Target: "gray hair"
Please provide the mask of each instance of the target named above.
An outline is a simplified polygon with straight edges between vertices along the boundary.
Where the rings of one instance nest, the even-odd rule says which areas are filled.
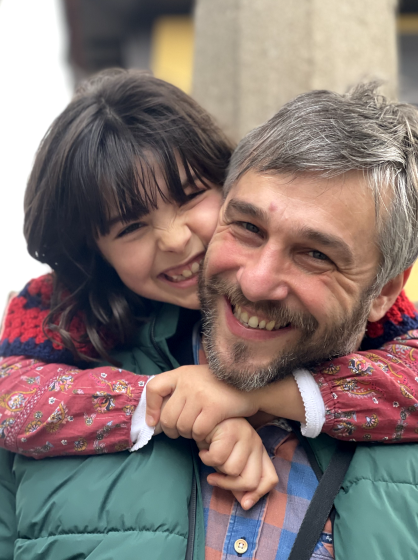
[[[225,195],[247,171],[299,174],[313,172],[323,177],[335,177],[354,170],[362,170],[374,195],[376,213],[378,242],[382,257],[373,290],[378,291],[388,281],[412,265],[418,256],[418,110],[412,105],[390,102],[383,96],[376,93],[377,83],[359,84],[345,95],[323,90],[304,93],[282,107],[277,114],[264,124],[251,131],[239,144],[232,158],[224,189]]]

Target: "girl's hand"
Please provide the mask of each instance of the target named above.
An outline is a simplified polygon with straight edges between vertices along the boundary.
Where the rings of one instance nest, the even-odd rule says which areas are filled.
[[[240,503],[243,509],[248,510],[263,496],[271,490],[279,481],[274,467],[258,434],[244,418],[233,418],[221,422],[203,441],[198,443],[200,457],[203,463],[214,468],[219,472],[210,474],[207,479],[209,484],[231,491]]]
[[[158,375],[147,383],[147,401],[146,420],[148,425],[155,425],[160,421],[163,430],[169,437],[174,438],[181,436],[199,441],[203,441],[214,429],[221,422],[227,418],[252,416],[258,411],[257,400],[257,391],[243,392],[219,380],[212,374],[207,365],[185,366]],[[163,400],[169,397],[162,411]]]

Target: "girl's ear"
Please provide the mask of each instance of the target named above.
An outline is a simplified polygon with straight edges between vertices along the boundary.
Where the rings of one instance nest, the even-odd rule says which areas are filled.
[[[381,319],[395,302],[407,281],[411,272],[412,266],[407,269],[392,279],[386,284],[383,287],[379,295],[373,300],[368,318],[368,322],[375,322]]]

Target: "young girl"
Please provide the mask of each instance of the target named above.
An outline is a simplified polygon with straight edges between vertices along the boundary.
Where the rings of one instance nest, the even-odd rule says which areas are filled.
[[[52,126],[39,151],[26,193],[25,232],[30,253],[53,268],[55,273],[31,282],[9,305],[3,333],[0,395],[2,441],[7,449],[29,456],[80,455],[121,451],[142,446],[152,436],[143,421],[145,399],[141,399],[148,376],[193,362],[191,334],[198,317],[196,288],[198,267],[215,227],[221,196],[220,191],[230,154],[230,146],[205,113],[177,88],[148,76],[132,72],[106,73],[89,82]],[[101,458],[68,457],[36,463],[21,457],[9,457],[17,477],[16,507],[19,512],[18,547],[29,556],[48,551],[79,550],[79,554],[118,550],[118,556],[129,556],[138,547],[146,558],[160,557],[202,557],[201,510],[198,506],[199,491],[193,480],[193,452],[185,440],[172,441],[162,436],[152,439],[140,454],[115,453]],[[407,343],[397,350],[341,358],[341,370],[330,372],[325,364],[316,379],[328,412],[323,430],[335,436],[350,437],[355,429],[369,433],[371,427],[362,427],[376,397],[411,407],[417,400],[408,380],[413,356],[406,356]],[[261,472],[269,468],[254,432],[245,432],[242,438],[253,453],[233,458],[238,431],[248,429],[244,421],[237,419],[233,429],[222,423],[208,441],[221,436],[231,451],[232,466],[210,451],[203,454],[206,464],[218,465],[226,472],[239,472],[246,483],[248,471],[255,471],[260,482],[250,500],[268,491]],[[282,415],[305,421],[304,406],[293,378],[274,386],[283,402]],[[346,390],[343,381],[353,370],[366,371],[373,363],[374,385],[357,395],[371,399],[352,400],[357,388]],[[402,297],[395,307],[404,326],[415,320],[414,308]],[[399,420],[392,414],[383,431],[390,438]],[[231,478],[213,474],[210,481],[227,488]],[[404,438],[417,440],[417,434],[404,423]],[[398,377],[401,373],[406,393],[399,394]],[[113,364],[87,368],[101,360]],[[77,535],[76,543],[67,544],[69,535]],[[394,371],[393,383],[387,372]],[[324,375],[336,374],[324,381]]]
[[[86,84],[53,124],[40,147],[26,192],[25,232],[30,254],[52,266],[55,273],[32,282],[11,302],[5,323],[3,355],[22,355],[2,361],[1,427],[6,447],[35,456],[103,453],[124,450],[132,445],[127,427],[150,375],[192,362],[191,330],[197,319],[196,270],[214,230],[221,201],[220,189],[232,148],[202,109],[178,89],[143,73],[106,72]],[[171,440],[164,435],[154,438],[141,453],[121,453],[99,457],[67,457],[36,462],[21,456],[2,455],[0,546],[3,557],[14,548],[15,558],[135,557],[184,559],[204,557],[203,511],[198,483],[197,455],[187,439]],[[229,450],[222,472],[243,474],[235,490],[256,489],[262,496],[278,479],[257,434],[244,418],[218,426],[212,435]],[[80,370],[73,365],[96,365],[104,361],[114,364]],[[106,443],[113,433],[121,436],[115,445]],[[210,448],[205,462],[213,465]],[[41,442],[31,437],[42,430]],[[188,308],[180,312],[178,303]]]

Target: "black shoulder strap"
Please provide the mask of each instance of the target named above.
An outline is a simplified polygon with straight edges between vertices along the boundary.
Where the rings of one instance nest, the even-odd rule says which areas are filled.
[[[290,554],[287,560],[310,560],[315,547],[320,537],[333,506],[334,500],[339,491],[353,456],[356,448],[356,443],[339,441],[338,446],[326,470],[320,479],[318,486],[308,507]]]
[[[307,438],[302,435],[299,422],[291,420],[286,420],[292,429],[294,433],[298,438],[299,442],[307,455],[310,464],[318,481],[319,482],[323,475],[323,472],[317,461],[317,460],[313,451],[307,440]]]

